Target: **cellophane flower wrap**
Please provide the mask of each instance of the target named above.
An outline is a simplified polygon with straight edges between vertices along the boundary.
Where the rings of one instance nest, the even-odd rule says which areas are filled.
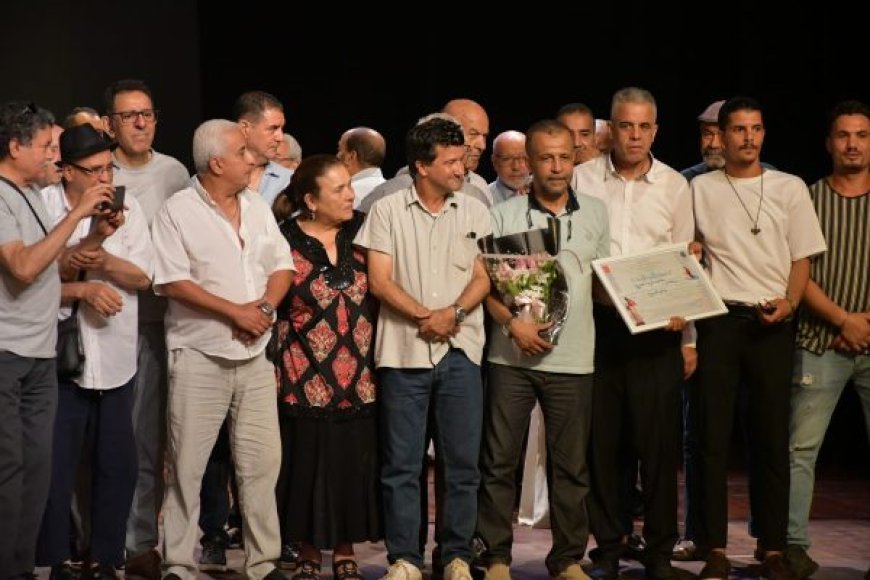
[[[555,345],[567,319],[569,302],[567,283],[562,267],[554,250],[558,233],[545,230],[534,230],[521,234],[481,240],[482,257],[491,281],[502,301],[519,319],[539,323],[552,323],[550,327],[540,332],[541,337]],[[503,250],[495,252],[485,250]]]

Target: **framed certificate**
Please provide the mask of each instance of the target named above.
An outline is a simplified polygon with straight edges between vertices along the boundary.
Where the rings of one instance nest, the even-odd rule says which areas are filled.
[[[667,325],[671,317],[678,316],[691,320],[716,316],[727,312],[727,308],[712,286],[705,272],[693,255],[687,250],[687,244],[675,244],[636,254],[593,260],[592,265],[612,301],[632,334],[660,328]]]

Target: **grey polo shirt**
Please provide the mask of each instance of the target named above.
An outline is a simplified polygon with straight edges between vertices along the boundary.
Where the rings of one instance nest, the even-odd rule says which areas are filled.
[[[60,305],[60,280],[57,265],[54,261],[28,286],[16,280],[5,268],[0,268],[0,351],[8,351],[23,357],[42,358],[52,358],[56,356],[56,347],[58,312]],[[42,229],[20,194],[3,181],[0,181],[0,246],[19,240],[27,247],[46,237]],[[50,223],[39,191],[31,188],[22,189],[44,225],[49,229]]]
[[[593,274],[591,260],[609,256],[610,235],[607,209],[600,200],[582,194],[576,196],[578,207],[573,211],[561,213],[557,218],[561,221],[561,251],[557,257],[567,277],[570,300],[567,321],[555,347],[545,355],[523,356],[515,347],[512,340],[504,334],[498,326],[494,326],[490,335],[490,348],[488,360],[493,363],[555,373],[586,374],[593,372],[595,333],[592,315],[591,287]],[[496,237],[546,227],[548,214],[530,201],[530,196],[517,196],[491,207],[493,232]]]
[[[477,239],[490,233],[491,226],[488,212],[484,204],[466,195],[451,193],[439,214],[432,214],[420,203],[415,187],[411,186],[375,202],[354,243],[362,247],[390,255],[392,259],[392,278],[406,293],[429,309],[435,310],[452,305],[472,279],[474,261],[478,254]],[[482,307],[475,308],[461,325],[458,333],[448,344],[427,342],[419,337],[417,324],[383,304],[379,313],[375,352],[376,366],[398,368],[432,368],[445,356],[451,347],[460,349],[476,364],[480,364],[485,339]]]

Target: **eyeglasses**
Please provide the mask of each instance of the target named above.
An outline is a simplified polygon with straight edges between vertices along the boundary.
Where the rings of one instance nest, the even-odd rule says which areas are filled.
[[[527,163],[527,157],[523,155],[512,156],[497,154],[493,155],[498,161],[503,162],[508,164],[521,163],[519,164]]]
[[[133,123],[140,117],[147,123],[156,122],[158,115],[158,111],[154,109],[147,109],[139,111],[123,111],[111,113],[111,115],[119,118],[121,124],[126,125]]]
[[[99,176],[105,173],[110,176],[113,175],[114,168],[113,164],[88,168],[79,165],[68,161],[66,164],[75,168],[90,177]]]

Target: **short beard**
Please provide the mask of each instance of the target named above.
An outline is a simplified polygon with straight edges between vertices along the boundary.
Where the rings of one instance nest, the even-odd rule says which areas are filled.
[[[704,163],[709,167],[714,170],[723,168],[725,165],[725,160],[723,155],[717,153],[713,154],[708,153],[703,155]]]

